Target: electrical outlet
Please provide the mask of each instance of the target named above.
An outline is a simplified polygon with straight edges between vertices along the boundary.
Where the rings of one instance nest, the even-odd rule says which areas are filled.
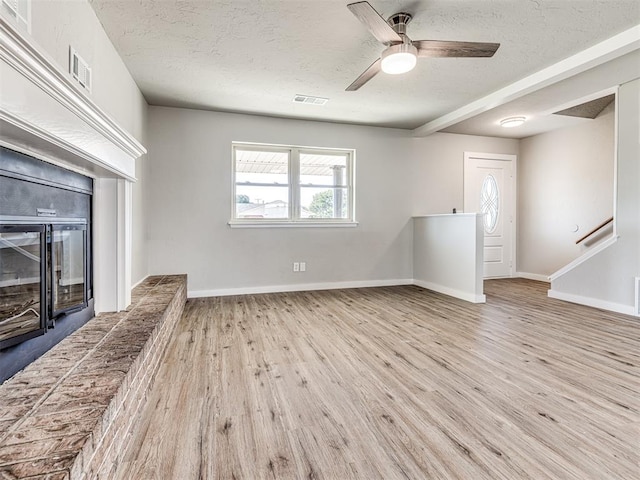
[[[306,270],[306,262],[300,262],[300,272],[305,272]]]
[[[299,272],[300,270],[300,266],[299,262],[294,262],[293,265],[293,271],[295,272]]]

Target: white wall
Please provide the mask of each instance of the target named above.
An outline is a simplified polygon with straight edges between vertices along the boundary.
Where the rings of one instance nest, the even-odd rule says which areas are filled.
[[[32,0],[32,26],[30,35],[23,29],[19,29],[23,36],[37,45],[39,51],[47,56],[56,64],[60,71],[69,75],[69,49],[71,45],[91,67],[93,79],[92,92],[88,95],[97,105],[120,125],[144,145],[146,144],[147,106],[146,102],[126,67],[108,38],[88,1],[84,0]],[[147,276],[147,257],[144,247],[145,236],[144,219],[144,164],[147,160],[143,157],[136,166],[136,176],[141,184],[133,186],[133,258],[132,279],[134,283]],[[0,14],[13,24],[9,17],[0,8]]]
[[[65,73],[69,73],[69,46],[73,47],[92,69],[93,83],[90,97],[99,107],[111,116],[125,129],[144,145],[144,138],[146,102],[122,60],[109,40],[91,6],[87,0],[32,0],[32,38]]]
[[[398,130],[161,107],[149,107],[149,156],[152,163],[147,181],[149,234],[148,245],[150,270],[153,274],[187,272],[191,294],[209,294],[231,289],[256,290],[260,288],[332,282],[387,282],[412,278],[412,206],[410,190],[414,167],[409,132]],[[356,150],[356,218],[359,224],[356,228],[267,228],[233,229],[228,226],[231,210],[231,141],[259,142],[323,147],[352,148]],[[293,273],[293,261],[306,261],[307,272]]]
[[[575,244],[577,240],[613,215],[614,153],[614,105],[612,104],[594,120],[586,120],[583,124],[523,139],[520,145],[520,155],[518,169],[518,226],[517,263],[519,272],[548,276],[577,258],[583,252],[582,247]],[[578,232],[572,232],[577,224]]]
[[[436,133],[426,137],[412,139],[417,171],[413,181],[413,214],[417,216],[431,214],[451,213],[454,207],[459,212],[463,212],[463,177],[464,151],[519,155],[519,141],[514,139],[508,139],[444,133]]]
[[[414,217],[414,237],[413,252],[414,280],[417,285],[475,303],[484,303],[486,299],[483,293],[483,261],[484,227],[482,214],[443,214],[418,217]]]
[[[147,237],[147,221],[146,217],[147,213],[147,183],[150,158],[146,154],[136,160],[136,177],[137,181],[133,186],[132,198],[133,202],[132,221],[132,269],[131,276],[132,286],[134,286],[145,278],[148,274],[149,270],[148,266]],[[144,142],[146,142],[146,132],[143,133]]]
[[[617,160],[617,186],[615,215],[617,232],[619,239],[616,243],[552,282],[549,295],[555,297],[610,309],[627,313],[634,313],[635,301],[634,278],[640,276],[640,78],[621,86],[618,93],[618,107],[617,111],[618,129]]]

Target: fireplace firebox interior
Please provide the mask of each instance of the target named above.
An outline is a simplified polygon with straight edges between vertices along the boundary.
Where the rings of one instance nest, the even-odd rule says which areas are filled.
[[[93,180],[87,177],[0,146],[0,382],[5,380],[46,351],[93,316],[91,250],[91,202],[93,191]]]

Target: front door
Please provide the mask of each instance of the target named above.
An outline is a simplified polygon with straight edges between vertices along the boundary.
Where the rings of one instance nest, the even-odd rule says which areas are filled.
[[[514,229],[513,216],[515,205],[515,181],[513,173],[516,155],[474,153],[464,152],[464,212],[469,213],[475,212],[483,213],[484,233],[484,278],[510,277],[513,273],[513,247]]]

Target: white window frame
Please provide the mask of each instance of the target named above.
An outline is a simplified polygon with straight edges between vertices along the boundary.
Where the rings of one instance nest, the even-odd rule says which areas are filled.
[[[347,149],[312,147],[241,142],[232,142],[232,171],[231,220],[227,223],[233,228],[272,227],[353,227],[358,225],[355,219],[355,150]],[[288,187],[288,218],[277,219],[261,218],[237,218],[236,213],[236,189],[238,185],[236,181],[236,149],[246,150],[267,151],[279,152],[288,154],[288,183],[279,185]],[[348,191],[349,213],[348,218],[329,218],[301,218],[300,188],[307,185],[300,183],[300,153],[346,156],[346,187]],[[254,183],[246,183],[246,185],[261,185]],[[326,188],[334,188],[333,184]]]

